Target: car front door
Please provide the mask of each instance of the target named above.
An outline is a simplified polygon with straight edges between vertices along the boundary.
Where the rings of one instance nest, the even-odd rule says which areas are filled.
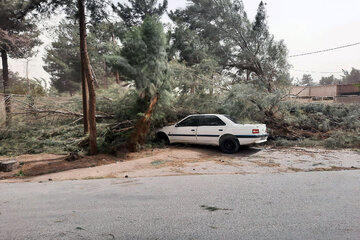
[[[172,132],[168,133],[171,141],[172,142],[192,143],[196,143],[196,139],[197,129],[199,121],[199,116],[189,116],[175,125]]]
[[[197,142],[200,144],[213,144],[217,145],[219,140],[219,136],[224,132],[225,132],[226,124],[218,117],[214,115],[202,115],[200,119],[198,128],[197,129]]]

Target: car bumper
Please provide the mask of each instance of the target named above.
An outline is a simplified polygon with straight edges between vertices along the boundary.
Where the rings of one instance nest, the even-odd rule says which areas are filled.
[[[267,137],[264,139],[260,139],[254,142],[257,144],[262,143],[267,141]]]
[[[253,143],[257,144],[261,143],[266,142],[269,135],[267,134],[259,134],[257,135],[237,135],[238,140],[239,138],[240,145],[244,145],[255,144]]]

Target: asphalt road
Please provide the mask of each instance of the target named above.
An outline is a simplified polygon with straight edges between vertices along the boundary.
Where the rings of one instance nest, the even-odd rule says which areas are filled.
[[[34,183],[0,184],[0,240],[24,239],[141,239],[279,239],[360,239],[360,171],[355,171],[296,173],[279,174],[191,176],[126,179],[111,179]]]

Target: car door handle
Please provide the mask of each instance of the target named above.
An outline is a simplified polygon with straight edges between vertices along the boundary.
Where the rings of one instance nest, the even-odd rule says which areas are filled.
[[[195,130],[196,129],[192,129],[190,130],[194,132]]]
[[[223,129],[219,129],[218,131],[223,131]]]

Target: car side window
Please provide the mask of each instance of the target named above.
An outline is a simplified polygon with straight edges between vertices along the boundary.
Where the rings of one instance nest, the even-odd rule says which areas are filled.
[[[193,117],[189,117],[185,119],[177,124],[176,123],[176,127],[185,127],[194,126],[198,126],[199,122],[199,117],[195,116],[191,116]]]
[[[202,116],[200,122],[199,126],[224,126],[226,125],[221,119],[216,116],[210,115],[206,116]]]

